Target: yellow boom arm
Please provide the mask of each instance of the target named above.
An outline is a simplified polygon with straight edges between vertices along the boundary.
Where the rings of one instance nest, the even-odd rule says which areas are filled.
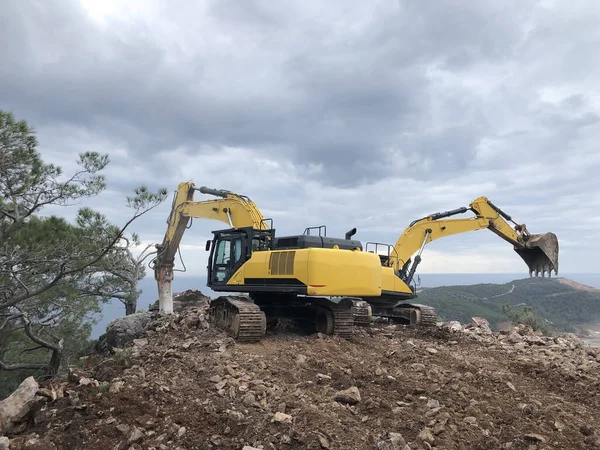
[[[533,235],[528,232],[525,225],[515,224],[513,229],[506,220],[512,221],[511,217],[495,206],[485,197],[479,197],[470,204],[470,208],[461,208],[451,211],[433,214],[412,223],[401,235],[393,248],[387,264],[399,272],[403,268],[407,269],[406,264],[414,253],[419,252],[414,262],[420,262],[420,254],[426,244],[434,240],[448,236],[487,228],[514,246],[515,251],[524,259],[529,268],[530,276],[535,273],[537,277],[541,273],[543,277],[546,272],[550,275],[552,269],[558,274],[558,240],[553,233]],[[477,216],[469,218],[449,219],[443,218],[466,212],[469,210],[473,211]]]
[[[172,314],[172,297],[171,284],[173,276],[174,259],[190,218],[200,218],[217,220],[227,223],[231,228],[252,227],[256,229],[268,229],[267,223],[256,204],[247,197],[224,190],[218,190],[205,187],[196,188],[193,182],[184,182],[179,184],[167,223],[168,225],[162,244],[155,245],[158,251],[154,264],[155,279],[158,283],[160,310]],[[194,191],[215,196],[220,198],[201,201],[194,201]]]
[[[247,197],[224,190],[218,190],[205,187],[196,188],[194,184],[190,182],[179,183],[168,222],[168,226],[163,244],[172,243],[181,237],[190,218],[201,218],[217,220],[227,223],[233,228],[250,227],[257,229],[267,229],[265,219],[256,204]],[[201,201],[194,201],[193,197],[196,190],[202,193],[216,196],[221,198]]]

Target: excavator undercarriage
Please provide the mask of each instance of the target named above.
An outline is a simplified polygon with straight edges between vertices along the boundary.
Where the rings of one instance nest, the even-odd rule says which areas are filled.
[[[363,300],[349,297],[333,300],[325,298],[298,298],[290,302],[273,302],[260,306],[247,296],[221,296],[211,302],[209,310],[209,317],[216,327],[242,343],[257,343],[265,334],[269,323],[276,323],[276,320],[284,319],[288,325],[292,322],[292,328],[309,333],[315,332],[347,339],[352,338],[354,326],[366,327],[372,323],[374,316],[387,319],[395,323],[414,326],[431,327],[436,326],[437,314],[433,307],[416,303],[400,303],[392,307],[373,307]]]
[[[391,307],[373,307],[373,315],[379,317],[386,318],[394,322],[407,325],[427,327],[435,326],[437,322],[437,314],[435,308],[426,305],[415,303],[400,303]]]
[[[244,343],[256,343],[265,335],[266,329],[266,317],[264,312],[255,304],[242,296],[222,296],[210,302],[209,317],[218,329],[224,331],[239,342]]]
[[[215,326],[240,342],[249,343],[256,343],[265,335],[268,323],[272,323],[274,319],[283,319],[293,322],[295,328],[309,333],[314,332],[341,337],[347,339],[352,337],[354,325],[368,325],[370,321],[368,309],[360,300],[356,310],[352,299],[342,299],[338,303],[326,298],[297,298],[293,301],[281,302],[270,302],[261,306],[257,305],[251,298],[244,296],[221,296],[211,302],[209,310],[209,317]]]

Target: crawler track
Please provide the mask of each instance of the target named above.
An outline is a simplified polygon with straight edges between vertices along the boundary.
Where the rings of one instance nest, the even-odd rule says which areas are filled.
[[[337,303],[325,298],[312,298],[289,304],[269,305],[263,305],[264,310],[247,297],[223,296],[212,301],[209,310],[209,317],[217,329],[225,332],[239,342],[258,343],[265,334],[267,322],[266,314],[271,318],[291,319],[293,322],[300,321],[301,326],[328,335],[333,335],[348,339],[352,337],[355,320],[353,302],[347,299]],[[369,312],[368,306],[364,309]]]
[[[359,300],[357,301],[353,301],[353,312],[354,324],[357,326],[367,326],[371,323],[372,317],[372,311],[371,307],[368,303],[364,301]]]
[[[224,296],[216,299],[211,302],[209,312],[210,319],[214,322],[216,328],[225,332],[231,336],[239,342],[246,343],[254,343],[259,342],[266,332],[266,318],[264,312],[255,304],[245,297]]]
[[[437,319],[437,315],[436,311],[433,307],[425,305],[413,303],[402,303],[390,308],[374,308],[374,315],[387,318],[397,322],[420,327],[432,327],[436,325]]]
[[[419,307],[421,314],[421,321],[419,325],[425,327],[432,327],[436,325],[437,319],[437,315],[436,310],[432,307],[424,306]]]
[[[338,304],[332,304],[331,307],[333,313],[334,321],[334,334],[345,339],[349,339],[353,336],[354,318],[352,309]]]
[[[347,339],[351,338],[353,334],[354,320],[353,310],[351,301],[344,301],[337,303],[331,301],[325,298],[316,298],[310,300],[307,306],[313,308],[317,313],[317,317],[316,330],[324,334],[335,335]]]

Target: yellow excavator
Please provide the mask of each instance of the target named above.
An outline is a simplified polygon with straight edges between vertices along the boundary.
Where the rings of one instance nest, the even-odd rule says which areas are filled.
[[[469,206],[434,214],[412,222],[399,237],[395,245],[367,242],[364,247],[360,241],[352,239],[357,230],[352,228],[343,238],[328,237],[325,226],[307,227],[302,235],[276,236],[273,220],[264,218],[257,205],[246,196],[228,191],[195,186],[192,182],[179,183],[173,202],[163,243],[156,245],[157,254],[152,263],[158,286],[160,311],[172,313],[172,283],[175,257],[185,230],[190,226],[190,219],[199,218],[218,220],[227,223],[229,228],[213,231],[213,239],[206,242],[208,254],[207,284],[213,291],[229,293],[212,301],[208,312],[214,324],[241,342],[257,342],[262,338],[271,319],[286,319],[302,329],[350,338],[354,326],[369,323],[373,315],[408,324],[430,326],[436,323],[436,311],[429,306],[406,302],[418,296],[413,281],[425,245],[436,239],[487,228],[509,243],[528,266],[530,276],[551,276],[552,270],[558,275],[558,239],[554,233],[530,234],[524,224],[519,224],[485,197],[476,198]],[[215,197],[202,201],[194,201],[194,191]],[[468,211],[474,213],[473,217],[449,218]]]

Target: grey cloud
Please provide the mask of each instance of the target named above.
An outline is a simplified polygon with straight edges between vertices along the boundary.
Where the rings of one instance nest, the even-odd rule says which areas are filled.
[[[269,2],[212,2],[207,11],[216,31],[220,24],[228,24],[231,56],[214,59],[198,48],[191,57],[158,43],[150,26],[114,23],[119,35],[92,23],[73,2],[48,1],[41,10],[33,2],[11,0],[3,7],[12,24],[4,33],[22,36],[21,44],[12,48],[1,76],[3,101],[38,123],[68,121],[124,139],[131,150],[139,154],[185,144],[192,154],[201,151],[201,144],[254,147],[270,154],[293,158],[300,165],[323,164],[329,173],[325,181],[343,186],[392,175],[385,157],[390,147],[402,147],[402,153],[422,153],[435,163],[433,170],[465,168],[482,134],[476,124],[472,130],[452,128],[419,142],[418,136],[407,142],[398,136],[405,131],[419,131],[420,119],[427,114],[430,81],[423,70],[426,65],[440,60],[452,69],[482,58],[506,57],[517,35],[508,7],[486,21],[492,1],[472,7],[458,1],[433,8],[422,2],[404,2],[367,12],[372,16],[348,43],[343,32],[330,30],[326,20],[313,22],[293,19],[305,2],[293,4],[290,12]],[[209,33],[196,20],[203,11],[194,8],[181,26],[192,26],[187,35],[210,40]],[[239,53],[245,39],[256,39],[255,51],[279,54],[285,45],[285,57],[257,58],[253,66],[252,56]],[[438,137],[446,138],[445,151],[450,157],[430,158],[440,145],[431,142]],[[252,93],[261,82],[274,84],[271,96],[257,96]],[[239,99],[226,96],[231,81],[242,84]],[[330,15],[342,14],[344,2],[328,7]],[[342,16],[334,23],[342,30],[349,29]],[[249,60],[246,67],[237,67],[236,57]],[[231,70],[244,70],[228,74],[228,62],[232,62]],[[456,98],[458,110],[466,100]],[[166,9],[164,21],[171,20]]]
[[[224,1],[211,2],[208,8],[208,12],[220,21],[229,22],[233,22],[238,26],[247,27],[250,29],[261,29],[268,26],[269,31],[276,30],[284,26],[285,22],[285,14],[282,13],[286,8],[272,2],[256,0],[249,0],[241,4],[234,0],[222,0]]]
[[[492,1],[473,2],[455,1],[437,3],[409,0],[400,2],[401,8],[397,15],[404,19],[400,25],[408,26],[412,32],[406,37],[411,38],[409,42],[423,53],[438,60],[448,69],[462,69],[471,64],[506,59],[513,51],[514,45],[521,36],[525,10],[522,4],[513,1],[500,3]],[[394,30],[394,20],[390,29]],[[401,37],[403,33],[395,33]]]
[[[254,198],[289,230],[326,221],[341,232],[357,223],[374,234],[371,239],[395,242],[399,230],[421,215],[464,205],[477,196],[487,194],[511,214],[576,241],[578,233],[570,224],[570,205],[577,202],[577,216],[598,217],[597,208],[584,194],[596,192],[600,161],[594,157],[600,132],[598,96],[598,3],[580,1],[548,7],[540,3],[455,0],[435,3],[413,0],[372,2],[248,1],[181,2],[177,8],[160,1],[158,22],[112,18],[104,26],[91,20],[75,0],[5,0],[0,3],[0,41],[7,42],[0,54],[0,106],[27,120],[40,130],[41,147],[52,156],[100,147],[112,153],[109,200],[101,207],[119,216],[124,193],[143,182],[175,190],[177,182],[190,178],[213,187],[238,190]],[[139,222],[145,231],[159,236],[166,214],[167,205]],[[494,240],[469,236],[453,240],[457,245]],[[245,148],[248,152],[230,153],[224,147]],[[264,167],[273,162],[281,164],[271,170]],[[308,221],[299,226],[299,215]]]

